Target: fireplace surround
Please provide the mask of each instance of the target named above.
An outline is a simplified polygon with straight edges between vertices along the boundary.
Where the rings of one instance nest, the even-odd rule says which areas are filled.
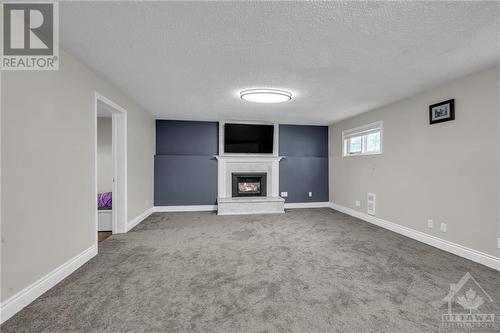
[[[232,173],[232,197],[253,197],[266,196],[267,190],[267,173]]]
[[[218,161],[218,197],[217,202],[219,215],[255,214],[278,213],[284,213],[284,199],[279,196],[279,161],[283,158],[279,156],[219,155],[216,157]],[[241,190],[246,194],[233,196],[233,191],[238,189],[238,182],[232,179],[236,176],[243,176]],[[253,177],[265,176],[265,184],[263,178],[258,182]],[[234,189],[234,183],[237,189]],[[257,195],[257,191],[261,192]]]

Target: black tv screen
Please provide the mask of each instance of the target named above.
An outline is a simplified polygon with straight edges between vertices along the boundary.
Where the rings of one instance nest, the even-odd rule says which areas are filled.
[[[224,149],[225,153],[257,153],[261,154],[268,153],[273,153],[273,143],[274,125],[238,124],[226,123],[224,127]]]

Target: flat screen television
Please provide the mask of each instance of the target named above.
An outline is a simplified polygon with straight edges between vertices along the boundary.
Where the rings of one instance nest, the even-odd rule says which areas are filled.
[[[274,125],[241,124],[227,123],[224,126],[224,153],[243,153],[268,154],[273,154],[273,145]]]

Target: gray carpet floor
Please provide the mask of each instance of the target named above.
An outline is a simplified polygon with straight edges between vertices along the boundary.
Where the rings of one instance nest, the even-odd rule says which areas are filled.
[[[247,332],[434,332],[438,331],[463,332],[467,330],[441,326],[441,314],[446,313],[447,305],[442,302],[452,283],[456,283],[469,271],[495,302],[491,304],[485,297],[480,313],[495,313],[500,322],[500,273],[488,268],[329,209],[292,209],[281,215],[218,216],[213,213],[155,213],[127,234],[115,235],[100,243],[97,256],[2,325],[1,332]],[[498,332],[499,321],[496,328],[478,328],[470,332]]]

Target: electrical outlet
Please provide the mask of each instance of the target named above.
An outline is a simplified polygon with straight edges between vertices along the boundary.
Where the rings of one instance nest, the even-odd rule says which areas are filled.
[[[430,227],[432,230],[433,226],[433,221],[432,219],[428,219],[427,221],[427,225],[429,229]]]
[[[441,230],[442,232],[446,232],[447,230],[447,224],[443,223],[441,223]]]
[[[498,238],[497,239],[497,248],[500,249],[500,237]]]
[[[312,197],[312,192],[309,192],[308,195],[310,197]]]
[[[358,207],[362,206],[361,205],[361,202],[358,200],[355,201],[355,206]]]
[[[288,197],[288,192],[281,192],[281,197],[285,198]]]

